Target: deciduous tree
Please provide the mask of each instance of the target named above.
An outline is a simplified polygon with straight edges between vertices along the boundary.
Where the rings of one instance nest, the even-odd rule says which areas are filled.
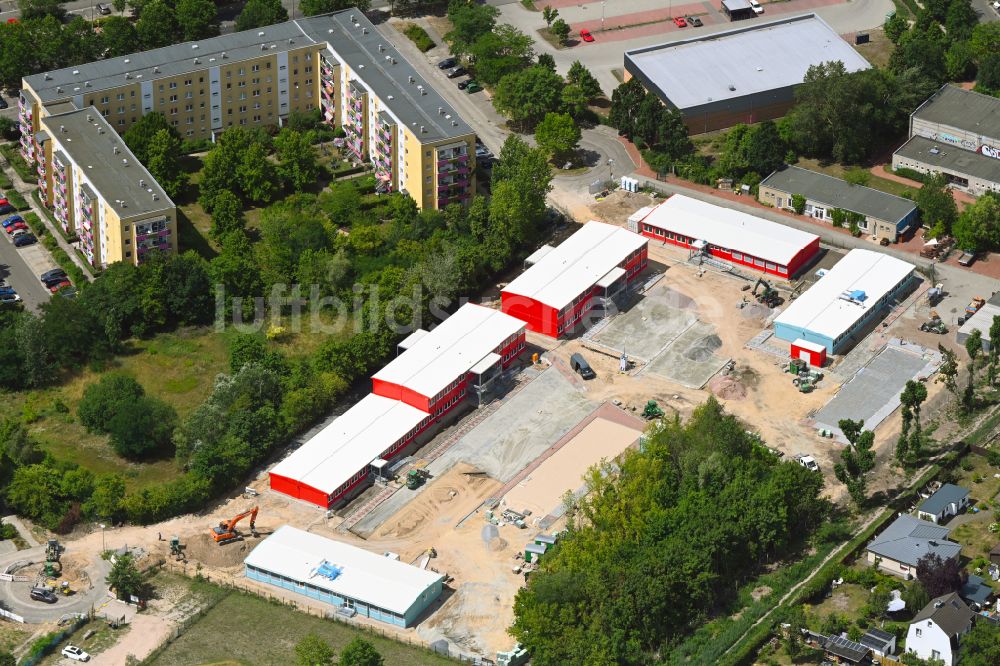
[[[958,590],[964,583],[964,576],[957,558],[943,559],[935,553],[928,553],[917,560],[916,576],[925,589],[927,593],[932,599]]]
[[[139,571],[130,552],[116,557],[111,569],[106,578],[106,583],[116,594],[119,599],[129,600],[132,595],[146,600],[150,593],[150,587],[147,578]]]
[[[314,633],[310,632],[299,641],[295,647],[296,666],[333,666],[335,653],[328,643],[327,643]]]
[[[210,233],[217,242],[224,236],[232,232],[244,232],[246,225],[242,204],[237,196],[228,190],[224,190],[214,197],[212,211],[212,225]]]
[[[521,126],[533,126],[542,120],[546,113],[558,110],[561,100],[561,94],[564,83],[561,77],[548,69],[536,65],[515,73],[508,74],[502,78],[497,86],[494,98],[494,104],[499,111]]]
[[[990,250],[1000,246],[1000,199],[990,194],[985,194],[964,209],[953,226],[953,233],[958,247],[964,250],[974,252]]]
[[[145,395],[143,387],[131,376],[120,372],[112,372],[104,375],[95,383],[90,384],[85,388],[77,409],[77,415],[80,421],[90,432],[105,433],[111,420],[124,405],[135,402]]]
[[[162,0],[152,0],[143,9],[139,20],[136,25],[137,34],[143,50],[148,50],[170,45],[174,42],[180,29],[174,9]]]
[[[165,129],[159,131],[154,136],[147,149],[147,158],[145,165],[152,175],[163,188],[167,195],[173,199],[177,198],[187,187],[188,176],[181,166],[182,146],[180,139],[173,133]]]
[[[567,83],[578,85],[590,101],[604,94],[599,83],[589,70],[577,59],[571,65],[567,74]]]
[[[866,495],[867,474],[874,467],[875,455],[872,449],[874,441],[874,433],[865,429],[863,420],[842,419],[837,423],[850,445],[842,451],[842,462],[835,463],[834,472],[838,480],[845,484],[852,499],[859,506],[863,505]]]
[[[549,28],[550,32],[559,40],[560,44],[565,44],[570,32],[570,27],[568,23],[559,17],[553,22]]]
[[[958,216],[957,206],[951,193],[946,187],[947,181],[943,175],[939,174],[928,178],[917,192],[914,200],[920,213],[922,222],[930,228],[930,235],[935,238],[950,235],[954,223]]]
[[[542,16],[545,21],[547,26],[551,26],[556,19],[559,15],[558,10],[546,5],[542,11]]]
[[[236,20],[236,31],[249,30],[283,22],[288,20],[288,14],[279,0],[248,0]]]
[[[278,172],[282,179],[292,187],[296,192],[300,192],[308,186],[315,183],[319,173],[319,167],[315,150],[312,144],[312,132],[302,133],[285,128],[274,138],[274,144],[278,161]]]
[[[211,0],[177,0],[175,7],[176,17],[184,41],[191,41],[215,36],[219,34],[219,24],[216,4]]]
[[[548,152],[554,161],[559,162],[572,158],[578,146],[581,136],[581,130],[568,114],[547,113],[536,129],[535,136],[539,146]]]
[[[977,361],[982,352],[982,335],[980,329],[974,329],[969,335],[965,342],[965,348],[969,357],[968,370],[968,382],[965,389],[962,402],[964,407],[967,411],[972,409],[975,401],[974,385]]]
[[[125,131],[122,137],[126,144],[133,153],[143,164],[147,164],[149,160],[149,147],[159,132],[166,131],[179,140],[180,136],[176,129],[170,124],[162,113],[155,111],[143,115]]]
[[[126,55],[135,52],[138,47],[138,34],[135,26],[132,21],[122,16],[111,16],[106,19],[102,26],[101,35],[101,40],[107,52],[107,58]],[[139,123],[142,119],[136,122],[132,127]]]
[[[170,452],[171,437],[177,422],[177,415],[171,406],[161,400],[148,396],[143,396],[136,400],[120,405],[116,412],[107,425],[112,447],[119,455],[132,459],[139,459]]]
[[[360,637],[355,637],[342,649],[339,660],[338,666],[383,666],[384,660],[372,644]]]

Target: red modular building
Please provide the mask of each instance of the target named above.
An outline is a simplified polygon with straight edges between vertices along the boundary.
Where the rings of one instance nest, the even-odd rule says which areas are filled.
[[[431,331],[418,330],[399,344],[399,356],[373,376],[373,391],[269,471],[271,489],[327,508],[346,501],[378,470],[416,443],[420,435],[428,433],[469,396],[481,396],[525,348],[525,323],[501,312],[468,303]]]
[[[790,354],[793,359],[799,359],[804,361],[814,367],[821,368],[825,364],[827,357],[827,350],[824,345],[799,338],[790,344]]]
[[[772,221],[682,195],[673,195],[638,221],[636,231],[649,238],[705,253],[722,260],[784,278],[790,279],[815,258],[819,251],[819,237]]]
[[[553,337],[559,337],[571,331],[588,311],[605,307],[628,287],[646,267],[648,260],[648,241],[640,236],[617,226],[590,221],[557,247],[545,246],[527,259],[530,267],[502,290],[502,311],[525,322],[529,330]]]

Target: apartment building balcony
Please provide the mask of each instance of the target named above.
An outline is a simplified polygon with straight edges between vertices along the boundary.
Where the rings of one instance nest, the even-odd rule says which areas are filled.
[[[454,159],[460,157],[468,157],[468,151],[466,147],[460,147],[456,148],[439,150],[437,154],[438,161]]]
[[[149,242],[155,243],[166,242],[169,244],[169,237],[171,233],[170,228],[145,234],[136,234],[136,240],[137,244]]]

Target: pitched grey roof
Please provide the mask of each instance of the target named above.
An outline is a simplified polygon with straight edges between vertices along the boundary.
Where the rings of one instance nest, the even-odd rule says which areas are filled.
[[[945,484],[919,506],[919,511],[936,515],[951,504],[959,502],[970,494],[970,490],[950,483]]]
[[[911,566],[916,566],[919,559],[929,553],[935,553],[943,559],[949,559],[957,556],[961,549],[960,545],[947,539],[950,529],[920,520],[909,515],[902,515],[887,528],[870,542],[867,549],[877,555]]]
[[[983,605],[992,596],[993,592],[992,588],[985,584],[984,578],[974,575],[969,575],[967,581],[963,586],[959,592],[960,597],[968,602]]]
[[[936,142],[921,136],[913,136],[894,153],[899,156],[924,163],[934,169],[942,170],[995,182],[1000,182],[1000,160],[944,143]]]
[[[865,634],[861,637],[859,642],[867,647],[877,650],[881,652],[885,652],[888,646],[891,645],[896,636],[892,634],[876,628],[872,628],[867,630]]]
[[[928,620],[932,620],[936,624],[951,637],[955,636],[963,632],[970,624],[975,615],[971,609],[962,601],[957,593],[953,592],[931,600],[913,619],[911,625]]]
[[[387,104],[400,121],[406,123],[421,141],[433,141],[467,135],[473,131],[417,71],[360,11],[348,9],[341,11],[175,45],[33,75],[24,79],[44,104],[71,100],[74,95],[92,94],[129,83],[161,79],[220,65],[261,57],[263,44],[267,46],[267,53],[285,52],[311,44],[326,44]]]
[[[771,187],[790,194],[800,194],[811,200],[831,206],[851,211],[894,224],[911,214],[916,207],[913,201],[863,186],[850,184],[841,179],[825,174],[793,166],[789,166],[771,173],[760,185]]]
[[[913,113],[913,117],[927,121],[957,127],[989,137],[996,138],[1000,137],[1000,99],[987,95],[963,89],[953,85],[945,84]]]
[[[52,137],[60,143],[67,154],[80,168],[99,193],[122,219],[133,216],[168,209],[174,205],[160,185],[132,153],[118,134],[95,108],[85,109],[48,117],[43,119],[50,131]],[[124,201],[124,207],[115,201]]]

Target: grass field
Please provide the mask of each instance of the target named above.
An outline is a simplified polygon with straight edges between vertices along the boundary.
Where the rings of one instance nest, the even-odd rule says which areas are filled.
[[[0,652],[8,651],[9,652],[14,650],[26,641],[32,632],[19,625],[12,622],[4,621],[0,621]]]
[[[344,624],[306,615],[282,605],[275,604],[255,596],[234,591],[230,592],[161,653],[150,662],[151,666],[191,666],[197,664],[232,664],[255,665],[289,664],[294,662],[294,647],[307,633],[314,632],[338,651],[353,638],[361,636],[373,644],[383,657],[387,665],[434,665],[455,663],[449,659],[430,653],[420,648],[355,630]],[[238,635],[245,638],[235,640]]]
[[[76,420],[76,407],[86,386],[97,381],[103,372],[119,370],[132,375],[142,384],[148,394],[159,397],[172,405],[183,419],[210,393],[216,375],[228,369],[227,334],[219,334],[206,327],[159,335],[152,339],[133,342],[124,355],[114,358],[103,367],[82,370],[57,387],[42,390],[11,393],[0,404],[0,415],[24,419],[42,447],[62,459],[74,462],[97,473],[118,472],[124,475],[130,488],[147,486],[171,480],[179,474],[172,459],[142,463],[131,463],[117,456],[111,449],[105,436],[88,433]]]

